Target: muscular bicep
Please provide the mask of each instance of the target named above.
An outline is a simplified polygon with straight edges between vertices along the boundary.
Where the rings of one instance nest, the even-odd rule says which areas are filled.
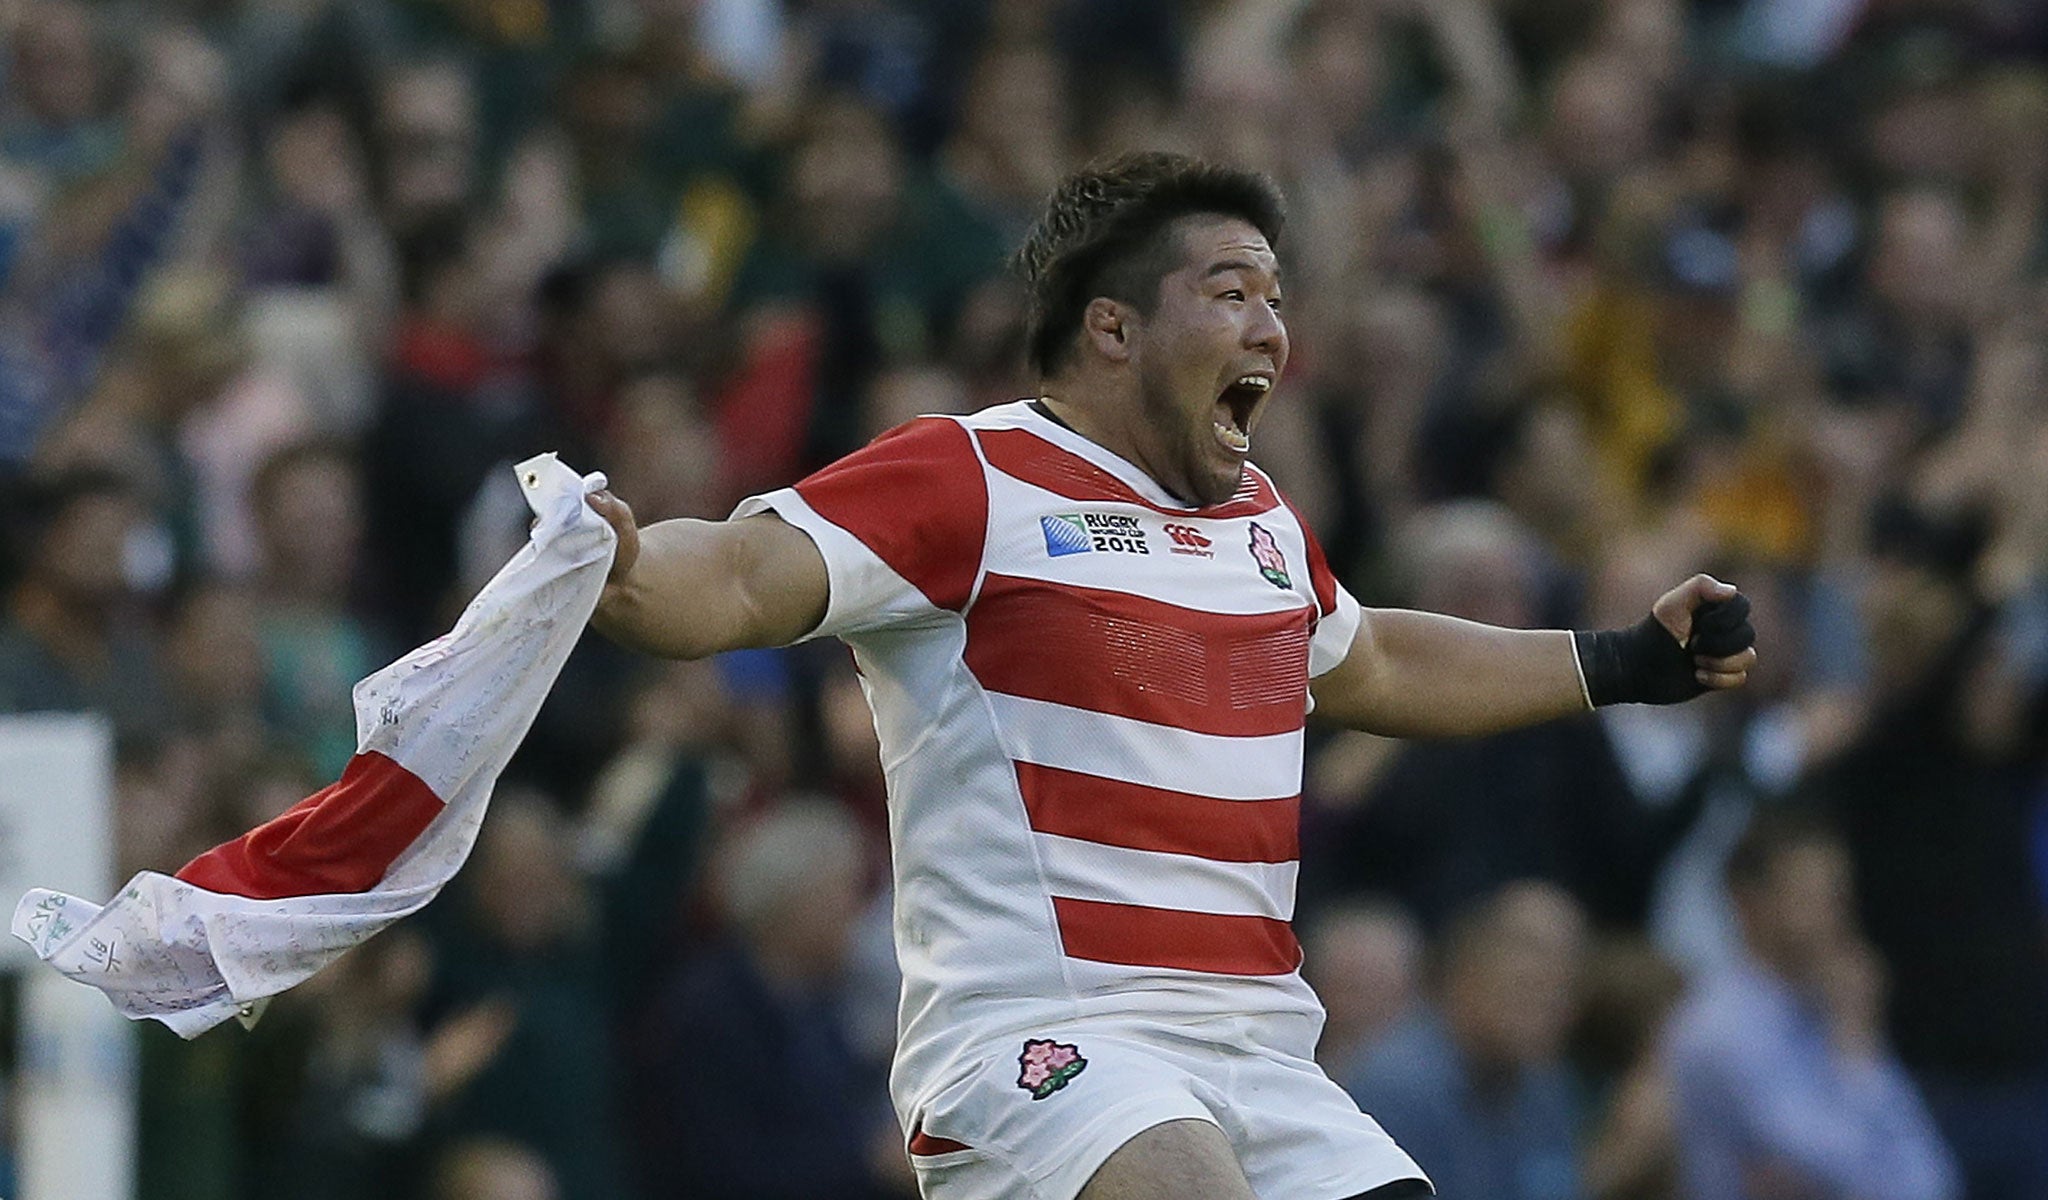
[[[1376,660],[1378,649],[1373,636],[1373,623],[1370,612],[1362,612],[1345,655],[1333,668],[1310,680],[1314,716],[1322,723],[1374,732],[1390,732],[1374,728],[1372,717],[1379,670]]]
[[[812,632],[823,619],[830,598],[825,560],[810,536],[770,512],[731,521],[670,520],[640,530],[640,555],[628,577],[608,587],[595,620],[600,631],[635,649],[667,657],[698,658],[728,650],[789,644]]]
[[[744,606],[737,635],[740,647],[782,646],[799,640],[819,627],[831,601],[827,563],[811,536],[770,512],[725,523],[733,542],[730,554]]]
[[[1345,658],[1310,684],[1317,717],[1343,726],[1389,736],[1465,737],[1492,734],[1583,711],[1586,706],[1569,631],[1506,629],[1439,614],[1397,609],[1364,610]]]

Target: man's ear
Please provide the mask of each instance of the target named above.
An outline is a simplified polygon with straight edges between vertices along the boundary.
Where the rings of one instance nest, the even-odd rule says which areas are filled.
[[[1110,361],[1125,362],[1131,357],[1131,344],[1129,338],[1135,313],[1128,306],[1107,297],[1097,297],[1089,303],[1083,314],[1083,332],[1090,346],[1099,354]]]

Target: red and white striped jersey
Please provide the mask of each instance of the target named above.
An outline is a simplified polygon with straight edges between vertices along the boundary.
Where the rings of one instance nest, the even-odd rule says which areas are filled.
[[[1020,401],[970,416],[918,418],[794,486],[743,502],[736,517],[772,510],[814,538],[828,566],[831,600],[815,636],[835,635],[851,645],[876,722],[890,798],[897,946],[905,980],[894,1091],[903,1109],[986,1040],[1084,1020],[1191,1025],[1233,1017],[1230,1036],[1310,1058],[1323,1011],[1299,975],[1300,949],[1291,928],[1298,862],[1298,812],[1309,679],[1342,661],[1360,621],[1358,604],[1332,577],[1316,541],[1261,471],[1249,468],[1235,497],[1204,509],[1181,505],[1140,470]]]

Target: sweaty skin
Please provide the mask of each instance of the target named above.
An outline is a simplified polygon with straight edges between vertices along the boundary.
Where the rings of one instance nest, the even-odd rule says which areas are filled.
[[[1043,386],[1043,400],[1068,426],[1145,471],[1168,492],[1190,504],[1207,506],[1227,501],[1239,485],[1260,414],[1284,372],[1290,346],[1280,312],[1279,262],[1263,235],[1242,219],[1219,217],[1183,218],[1170,233],[1183,249],[1182,265],[1163,276],[1150,308],[1099,296],[1083,312],[1083,350]],[[1241,380],[1263,380],[1263,392],[1251,386],[1239,398],[1243,411],[1234,413],[1222,397]]]
[[[1257,1200],[1222,1130],[1209,1122],[1189,1119],[1166,1122],[1144,1131],[1115,1151],[1084,1187],[1076,1200],[1170,1200],[1198,1196],[1211,1200]]]

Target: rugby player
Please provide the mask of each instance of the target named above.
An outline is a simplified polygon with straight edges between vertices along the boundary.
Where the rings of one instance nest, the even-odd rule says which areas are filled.
[[[1289,360],[1279,261],[1282,199],[1266,177],[1181,156],[1146,153],[1088,169],[1061,183],[1017,258],[1031,297],[1030,353],[1039,395],[963,417],[920,417],[795,485],[747,500],[725,522],[667,521],[638,530],[626,503],[602,492],[591,503],[620,533],[618,557],[593,623],[625,646],[680,659],[833,635],[850,645],[874,714],[890,793],[895,937],[904,980],[891,1092],[925,1196],[938,1200],[1388,1199],[1431,1194],[1425,1173],[1313,1063],[1323,1010],[1302,980],[1292,919],[1305,718],[1400,737],[1491,734],[1617,702],[1671,703],[1743,684],[1755,658],[1746,598],[1704,574],[1666,592],[1637,627],[1601,632],[1507,630],[1410,610],[1364,610],[1330,572],[1315,538],[1248,456]]]

